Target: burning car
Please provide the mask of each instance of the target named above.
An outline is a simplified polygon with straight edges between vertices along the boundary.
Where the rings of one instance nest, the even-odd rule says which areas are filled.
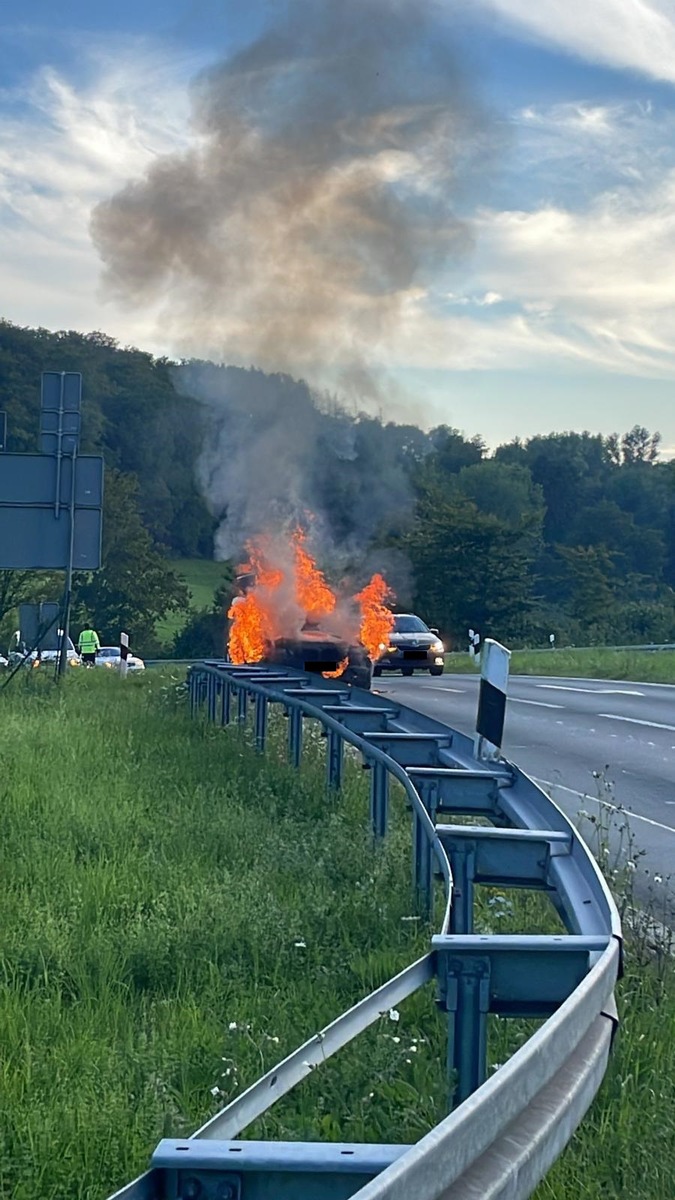
[[[233,598],[228,613],[229,620],[228,655],[234,663],[268,662],[292,667],[368,689],[372,678],[372,660],[382,639],[387,637],[394,619],[385,602],[391,594],[386,581],[377,573],[357,595],[350,595],[345,586],[333,591],[308,549],[305,532],[297,528],[288,542],[268,537],[246,544],[250,560],[239,568],[236,580],[239,594]]]
[[[275,664],[292,667],[330,679],[338,679],[342,682],[370,690],[372,678],[372,664],[364,646],[359,643],[352,644],[335,634],[317,628],[315,624],[307,622],[298,636],[290,637],[281,637],[268,644],[265,660]]]

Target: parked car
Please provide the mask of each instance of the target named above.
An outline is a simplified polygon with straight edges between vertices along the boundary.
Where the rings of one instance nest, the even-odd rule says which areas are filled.
[[[352,684],[366,690],[370,690],[372,677],[372,664],[365,648],[359,643],[352,644],[336,635],[319,629],[309,621],[296,637],[279,638],[269,646],[265,655],[266,662],[292,667],[329,678],[338,678],[341,683]]]
[[[13,668],[25,658],[28,647],[20,641],[19,630],[12,636],[12,643],[8,651],[9,666]],[[56,663],[59,651],[55,649],[32,651],[26,660],[26,667],[33,667],[38,659],[43,665]],[[70,636],[67,640],[67,660],[69,666],[77,666],[81,665],[80,657]],[[62,634],[62,630],[58,630],[59,639]]]
[[[378,677],[385,671],[401,671],[404,676],[411,676],[415,670],[424,670],[435,676],[443,674],[444,668],[445,647],[440,638],[438,629],[428,627],[418,615],[406,614],[395,614],[394,623],[388,645],[382,647],[382,653],[373,666],[373,674]]]
[[[96,666],[102,666],[112,669],[118,669],[121,662],[121,655],[119,646],[103,646],[97,651],[96,658]],[[145,664],[143,659],[129,652],[127,659],[127,669],[130,671],[138,671],[145,670]]]

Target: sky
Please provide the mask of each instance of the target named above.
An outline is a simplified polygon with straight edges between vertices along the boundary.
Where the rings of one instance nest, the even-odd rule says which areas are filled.
[[[675,0],[416,0],[422,28],[406,36],[406,0],[137,1],[27,0],[0,15],[0,316],[21,325],[106,332],[124,344],[175,357],[197,356],[290,372],[398,420],[451,425],[494,446],[513,438],[570,429],[621,433],[637,423],[661,432],[664,458],[675,455]],[[349,58],[352,94],[332,94]]]

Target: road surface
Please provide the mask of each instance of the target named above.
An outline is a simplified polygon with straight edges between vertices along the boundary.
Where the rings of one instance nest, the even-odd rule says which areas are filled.
[[[657,894],[662,880],[675,876],[675,686],[640,683],[529,676],[511,676],[502,753],[540,783],[567,815],[576,820],[580,810],[597,815],[601,809],[613,821],[613,846],[626,842],[622,812],[612,814],[611,805],[630,812],[629,824],[638,854],[633,856],[640,879],[639,892],[642,898],[651,886]],[[445,675],[436,678],[420,674],[405,679],[392,673],[373,681],[373,689],[472,735],[475,730],[479,680],[477,675]],[[592,846],[592,827],[584,820],[580,826],[583,835]]]

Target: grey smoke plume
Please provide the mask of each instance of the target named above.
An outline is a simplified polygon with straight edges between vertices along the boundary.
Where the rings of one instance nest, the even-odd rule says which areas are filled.
[[[334,404],[320,404],[306,385],[285,376],[192,362],[174,372],[176,387],[202,401],[206,432],[198,467],[199,483],[219,524],[215,541],[216,558],[225,559],[242,557],[246,541],[264,532],[283,539],[298,525],[309,526],[311,545],[331,567],[334,580],[353,572],[355,592],[364,580],[364,552],[368,550],[368,571],[383,570],[401,599],[410,589],[407,569],[400,556],[389,550],[372,551],[372,540],[405,527],[414,500],[404,462],[411,438],[418,456],[430,449],[429,438],[413,427],[381,426],[375,419],[352,416]]]
[[[452,210],[458,178],[482,144],[483,124],[475,104],[468,99],[437,0],[276,0],[269,28],[252,45],[199,75],[193,84],[193,149],[154,161],[145,178],[131,183],[93,213],[92,233],[104,263],[107,286],[127,300],[163,302],[163,327],[180,350],[233,363],[300,372],[309,379],[358,380],[360,396],[371,369],[395,331],[406,305],[423,297],[441,268],[468,245],[468,229]]]

